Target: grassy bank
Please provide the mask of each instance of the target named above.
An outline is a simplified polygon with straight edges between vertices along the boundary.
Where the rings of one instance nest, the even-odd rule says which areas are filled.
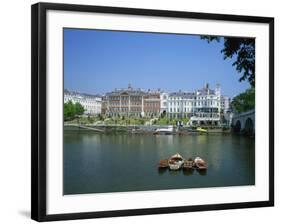
[[[98,116],[92,117],[80,116],[82,117],[77,117],[72,120],[66,121],[64,122],[67,124],[82,124],[97,125],[101,124],[106,125],[171,125],[176,126],[177,119],[169,119],[165,117],[163,118],[152,118],[132,117],[123,117],[125,116],[117,117],[108,117]],[[185,124],[187,123],[189,119],[185,118],[180,120]]]

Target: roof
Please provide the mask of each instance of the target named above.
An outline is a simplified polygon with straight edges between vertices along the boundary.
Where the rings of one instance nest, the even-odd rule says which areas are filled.
[[[180,92],[173,92],[168,95],[171,97],[181,97],[187,99],[193,99],[195,97],[195,93],[191,92],[184,92],[178,91]]]
[[[198,90],[197,91],[198,95],[215,95],[215,91],[210,89],[202,88],[204,89]]]
[[[140,89],[134,89],[130,87],[128,88],[114,89],[116,90],[112,91],[105,94],[108,96],[113,96],[126,95],[137,96],[141,95],[145,95],[147,93],[144,90]]]
[[[91,98],[101,98],[101,95],[95,94],[81,93],[77,91],[72,91],[65,89],[64,91],[64,95],[69,95],[75,97]]]

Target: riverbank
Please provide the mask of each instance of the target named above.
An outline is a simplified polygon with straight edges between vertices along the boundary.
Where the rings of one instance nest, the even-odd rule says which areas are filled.
[[[158,129],[166,129],[170,126],[164,125],[97,125],[89,124],[85,125],[79,124],[64,124],[64,130],[73,131],[88,131],[104,133],[113,133],[113,132],[117,133],[138,134],[150,134],[148,135],[156,134],[160,134],[156,132],[154,132]],[[181,135],[202,134],[228,134],[232,131],[230,129],[224,130],[226,129],[220,128],[208,128],[206,132],[201,132],[196,129],[196,127],[173,127],[171,133],[167,133],[165,134]]]
[[[126,117],[124,116],[108,117],[100,115],[98,116],[79,116],[72,120],[65,120],[65,123],[70,124],[78,124],[88,125],[86,124],[93,125],[119,125],[123,126],[123,125],[127,126],[134,125],[171,125],[176,126],[178,119],[170,119],[166,117]],[[182,118],[181,121],[184,124],[188,124],[186,123],[190,120],[187,118]]]

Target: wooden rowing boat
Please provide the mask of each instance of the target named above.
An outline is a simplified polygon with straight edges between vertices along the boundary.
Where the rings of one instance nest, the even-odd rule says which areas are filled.
[[[188,158],[190,159],[184,161],[183,168],[186,169],[193,169],[194,167],[194,162],[192,158]]]
[[[158,168],[168,168],[169,167],[168,160],[169,159],[162,159],[164,160],[160,160],[158,164]]]
[[[182,166],[184,162],[184,160],[182,156],[178,153],[174,154],[176,155],[171,156],[169,160],[168,161],[169,169],[172,170],[179,170]]]
[[[202,158],[198,157],[197,156],[194,160],[195,167],[199,170],[206,170],[207,168],[206,163]]]

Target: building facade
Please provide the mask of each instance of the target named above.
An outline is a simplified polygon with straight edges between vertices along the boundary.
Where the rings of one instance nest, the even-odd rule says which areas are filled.
[[[160,93],[159,91],[151,92],[153,91],[148,91],[144,96],[144,116],[149,117],[158,117],[160,113],[161,104]]]
[[[168,101],[168,114],[169,118],[174,118],[179,119],[189,117],[191,125],[204,124],[213,124],[215,125],[220,123],[221,101],[221,92],[220,87],[218,84],[214,90],[210,89],[208,83],[201,89],[197,90],[193,92],[184,92],[180,91],[169,94]]]
[[[64,103],[71,101],[74,103],[80,103],[84,108],[85,109],[84,114],[87,115],[96,115],[101,113],[102,99],[101,97],[97,95],[93,95],[76,92],[74,91],[64,90]]]
[[[227,96],[221,96],[221,112],[224,114],[228,113],[230,109],[230,103],[231,99]]]
[[[159,91],[146,91],[139,89],[134,89],[130,85],[125,89],[116,89],[113,91],[106,94],[107,102],[107,115],[114,116],[127,116],[152,117],[159,116],[161,104],[160,93]]]
[[[191,93],[179,91],[180,92],[174,92],[170,94],[169,93],[168,100],[168,104],[167,102],[168,108],[168,114],[169,118],[174,119],[172,118],[177,118],[177,119],[189,117],[194,113],[194,109],[195,95],[194,93]]]
[[[139,89],[134,89],[129,85],[127,89],[116,89],[113,91],[106,94],[107,100],[107,115],[114,116],[143,116],[144,114],[144,99],[145,93],[143,90]]]
[[[221,89],[219,84],[217,84],[215,89],[214,90],[210,89],[208,84],[207,84],[201,89],[196,91],[196,100],[195,104],[194,113],[192,117],[190,119],[190,124],[195,125],[219,125],[221,122]]]
[[[166,115],[168,112],[168,102],[169,94],[166,92],[161,92],[160,95],[160,114]]]
[[[226,96],[221,96],[221,89],[219,84],[212,90],[207,83],[203,88],[190,92],[181,91],[169,93],[158,90],[154,91],[149,90],[145,91],[139,88],[134,90],[129,84],[127,88],[117,89],[102,96],[98,96],[86,94],[82,94],[77,92],[71,92],[66,90],[64,96],[64,102],[72,101],[81,103],[85,110],[85,114],[100,114],[108,116],[126,116],[156,118],[162,116],[166,116],[171,119],[180,119],[189,118],[189,125],[216,125],[227,122],[223,121],[226,120],[230,110],[230,98]]]

